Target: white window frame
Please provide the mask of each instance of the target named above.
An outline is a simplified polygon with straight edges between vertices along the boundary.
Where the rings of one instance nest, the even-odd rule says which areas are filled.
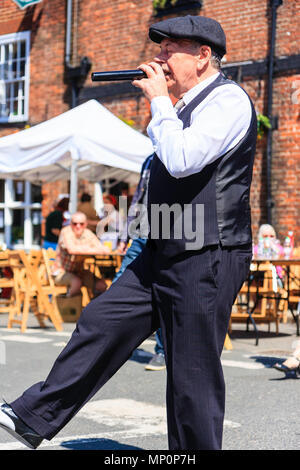
[[[27,250],[40,248],[40,245],[33,244],[33,228],[32,211],[37,210],[41,211],[42,206],[41,203],[33,203],[31,200],[31,183],[28,181],[24,181],[25,187],[24,202],[19,201],[15,201],[14,189],[13,188],[14,180],[6,179],[4,185],[4,202],[0,204],[0,209],[4,210],[4,222],[5,226],[4,231],[4,240],[7,247],[14,249],[23,249]],[[16,209],[24,209],[24,236],[23,243],[19,244],[12,244],[12,233],[13,211]]]
[[[4,45],[16,43],[20,45],[20,41],[25,41],[25,69],[24,76],[20,78],[6,79],[1,75],[1,66],[0,69],[0,85],[3,90],[4,88],[3,84],[10,83],[12,87],[14,83],[24,82],[24,111],[22,114],[21,107],[21,103],[22,99],[21,94],[18,101],[18,114],[14,115],[12,112],[13,108],[11,104],[10,108],[10,112],[8,116],[0,116],[0,123],[4,123],[21,122],[28,120],[29,100],[29,93],[30,71],[30,31],[23,32],[19,32],[5,35],[0,35],[0,62],[1,64],[3,59],[4,53]],[[12,64],[12,55],[9,60],[11,61],[10,63]],[[4,95],[0,99],[4,101]],[[19,87],[19,93],[21,93],[21,88]],[[21,60],[20,55],[17,59]],[[0,106],[4,104],[5,103],[0,103]]]

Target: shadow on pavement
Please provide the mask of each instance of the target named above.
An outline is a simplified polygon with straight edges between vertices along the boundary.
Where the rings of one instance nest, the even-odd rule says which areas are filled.
[[[230,338],[233,339],[254,339],[256,338],[256,334],[254,330],[251,326],[248,332],[245,326],[245,330],[239,329],[233,329],[230,333]],[[276,338],[282,338],[291,336],[291,333],[285,333],[281,332],[277,333],[272,331],[268,332],[269,331],[259,330],[259,325],[257,326],[258,332],[258,336],[260,339],[265,338],[269,339]]]
[[[259,363],[263,365],[267,368],[271,368],[277,363],[281,363],[285,361],[283,360],[286,360],[281,357],[270,356],[260,355],[254,355],[249,357],[254,360],[257,363]]]
[[[122,444],[117,441],[112,440],[108,439],[103,439],[79,439],[72,441],[66,441],[61,443],[61,446],[67,449],[74,450],[144,450],[140,448],[133,446]]]

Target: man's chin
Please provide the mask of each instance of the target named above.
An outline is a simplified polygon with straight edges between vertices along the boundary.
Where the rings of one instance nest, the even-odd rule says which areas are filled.
[[[172,91],[172,88],[173,90],[176,86],[176,82],[171,78],[167,76],[166,78],[167,88],[168,86],[168,91]]]
[[[175,82],[174,82],[167,83],[168,87],[168,90],[169,94],[173,95],[174,97],[178,99],[180,98],[180,93],[179,95],[178,90]]]

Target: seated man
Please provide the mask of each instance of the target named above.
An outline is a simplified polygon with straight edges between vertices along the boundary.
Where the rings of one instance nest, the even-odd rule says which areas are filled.
[[[73,296],[79,294],[83,285],[92,290],[94,295],[98,295],[105,291],[107,286],[104,280],[97,277],[88,270],[84,270],[82,258],[74,256],[81,254],[108,254],[109,251],[87,227],[87,220],[86,215],[80,212],[75,212],[71,218],[71,224],[62,229],[59,237],[57,249],[57,256],[55,268],[53,273],[56,285],[69,285],[68,296]]]

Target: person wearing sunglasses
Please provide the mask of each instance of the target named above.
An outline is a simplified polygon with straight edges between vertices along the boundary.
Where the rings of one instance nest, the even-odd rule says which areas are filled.
[[[98,295],[102,293],[106,290],[107,286],[104,280],[95,276],[89,270],[85,270],[81,259],[75,256],[77,254],[107,254],[109,250],[102,244],[94,233],[87,228],[87,218],[85,214],[80,212],[75,212],[72,216],[70,225],[63,228],[60,234],[58,242],[56,263],[54,272],[56,285],[68,285],[68,291],[67,295],[71,297],[79,294],[83,285],[92,290],[94,295]]]

